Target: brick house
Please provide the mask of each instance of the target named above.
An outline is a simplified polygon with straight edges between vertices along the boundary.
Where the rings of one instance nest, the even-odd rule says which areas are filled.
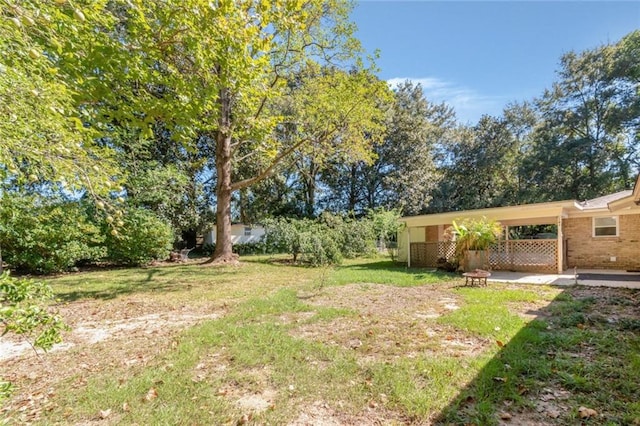
[[[412,266],[435,267],[439,259],[450,259],[453,255],[454,243],[445,239],[445,231],[454,221],[466,218],[486,218],[499,221],[505,230],[505,238],[489,249],[489,267],[493,269],[539,272],[561,272],[568,268],[640,270],[640,175],[632,189],[581,202],[574,200],[552,202],[404,217],[399,220],[405,225],[398,235],[398,260]],[[533,239],[509,239],[509,228],[527,225],[555,225],[556,233],[542,235]]]

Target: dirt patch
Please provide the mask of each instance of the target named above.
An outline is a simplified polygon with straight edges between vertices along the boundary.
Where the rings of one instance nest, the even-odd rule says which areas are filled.
[[[327,306],[352,309],[356,311],[356,315],[343,317],[327,322],[303,324],[291,330],[291,335],[357,351],[362,363],[376,362],[403,357],[414,357],[420,354],[435,354],[459,357],[473,354],[480,350],[487,344],[485,340],[470,336],[458,330],[438,324],[432,320],[459,308],[458,299],[443,287],[420,287],[402,288],[391,286],[372,284],[354,284],[324,289],[322,294],[308,300],[309,304],[317,306]]]
[[[170,306],[135,297],[123,300],[115,301],[84,301],[68,303],[57,308],[72,330],[64,335],[64,343],[57,345],[44,356],[34,351],[28,343],[13,336],[4,336],[0,342],[0,360],[3,365],[3,378],[13,383],[16,389],[11,400],[6,403],[0,413],[13,413],[14,420],[21,424],[38,420],[43,411],[55,408],[51,401],[58,383],[69,379],[75,388],[84,386],[92,374],[113,371],[115,375],[124,377],[136,369],[141,369],[166,351],[177,345],[175,338],[181,330],[203,321],[220,317],[226,312],[223,308],[207,304],[188,306]]]
[[[305,406],[298,417],[287,424],[290,426],[307,426],[311,425],[318,426],[366,425],[410,424],[410,422],[394,413],[387,410],[376,404],[370,404],[366,411],[359,413],[347,413],[341,406],[339,401],[336,408],[323,401],[316,401]]]
[[[24,341],[4,336],[0,341],[0,360],[5,378],[14,383],[18,390],[0,412],[0,415],[11,415],[16,423],[22,424],[40,420],[45,410],[65,408],[54,406],[56,390],[63,381],[81,390],[93,374],[109,374],[121,381],[150,365],[157,365],[162,354],[177,346],[179,332],[200,322],[225,315],[227,308],[220,303],[200,301],[180,306],[164,300],[134,295],[111,300],[83,300],[58,306],[60,313],[73,330],[65,336],[65,343],[45,356],[37,356]],[[435,356],[473,357],[494,343],[438,323],[437,318],[459,309],[462,303],[453,284],[404,288],[377,284],[353,284],[344,286],[328,287],[303,302],[316,307],[342,308],[354,312],[331,320],[315,322],[308,321],[316,311],[288,313],[265,319],[287,327],[293,336],[352,350],[362,365],[394,360],[402,357]],[[354,411],[349,403],[291,400],[297,411],[289,425],[312,425],[326,426],[350,424],[411,424],[417,420],[404,418],[381,402]],[[587,327],[601,321],[640,328],[640,293],[621,289],[580,287],[567,290],[574,300],[589,299],[590,306],[584,313]],[[215,391],[244,413],[258,417],[287,393],[287,388],[274,390],[268,366],[244,371],[238,380]],[[499,421],[503,424],[537,425],[558,423],[556,416],[569,410],[565,390],[549,388],[530,396],[532,410],[517,410],[507,404],[501,409],[511,418]],[[208,382],[233,367],[233,362],[222,347],[202,358],[194,368],[191,377],[194,382]],[[508,305],[511,311],[529,320],[550,314],[547,300],[537,302],[515,303]],[[580,347],[576,355],[588,360],[591,353],[589,347]],[[84,424],[106,423],[96,420]],[[315,367],[325,368],[321,362]]]

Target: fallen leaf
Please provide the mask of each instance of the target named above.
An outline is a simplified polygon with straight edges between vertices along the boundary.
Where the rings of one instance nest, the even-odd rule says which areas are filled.
[[[372,400],[368,402],[370,403],[368,404],[370,408],[376,408],[378,405],[378,403]]]
[[[217,394],[219,396],[223,396],[227,394],[227,390],[223,388],[219,388],[221,389],[218,389]]]
[[[512,415],[506,412],[501,412],[499,415],[500,419],[503,420],[510,420],[512,419]]]
[[[252,416],[251,414],[244,414],[236,423],[236,425],[242,425],[246,424],[251,420]]]
[[[556,418],[560,417],[561,414],[560,411],[559,411],[555,409],[548,409],[545,413],[548,417],[556,419]]]
[[[586,325],[581,323],[579,323],[578,325],[577,323],[577,328],[581,329],[585,329],[586,327]]]
[[[493,377],[493,380],[497,382],[506,383],[508,379],[505,377]]]
[[[578,408],[579,417],[582,418],[588,418],[597,416],[598,414],[596,410],[582,406]]]
[[[128,412],[130,409],[129,404],[126,402],[125,401],[122,405],[122,409],[124,412]]]
[[[504,347],[504,343],[502,341],[498,340],[496,340],[496,344],[500,347],[502,347],[500,348]]]
[[[105,419],[109,417],[111,415],[112,411],[111,409],[106,409],[108,410],[101,410],[99,413],[99,415],[101,419]]]
[[[149,402],[157,398],[158,396],[157,390],[156,389],[152,387],[152,389],[151,387],[145,396],[144,396],[143,400]]]

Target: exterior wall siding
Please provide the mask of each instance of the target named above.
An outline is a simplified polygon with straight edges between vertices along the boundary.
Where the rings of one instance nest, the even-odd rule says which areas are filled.
[[[593,222],[591,217],[579,218],[569,218],[563,220],[563,231],[566,243],[567,263],[568,268],[601,269],[636,270],[640,269],[640,214],[619,215],[619,237],[593,237]]]
[[[436,225],[432,226],[427,226],[425,229],[425,241],[430,242],[435,242],[439,241],[438,234],[438,227],[439,226]]]
[[[231,231],[231,238],[233,244],[256,242],[260,241],[267,231],[261,226],[257,225],[251,226],[251,235],[245,235],[245,225],[241,224],[232,224]],[[215,244],[216,240],[216,234],[214,229],[206,233],[204,237],[204,244]]]

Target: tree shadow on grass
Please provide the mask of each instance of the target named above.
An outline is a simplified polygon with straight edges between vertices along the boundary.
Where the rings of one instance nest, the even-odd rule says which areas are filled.
[[[640,424],[640,383],[640,312],[637,307],[640,300],[640,291],[576,286],[567,288],[554,299],[548,306],[527,314],[536,316],[508,342],[495,342],[501,349],[476,376],[434,420],[434,424],[476,424],[481,425],[504,424]],[[596,411],[580,410],[581,407]]]
[[[171,292],[184,289],[184,285],[178,282],[154,282],[154,276],[159,272],[152,270],[147,272],[147,277],[142,280],[133,280],[125,282],[120,282],[109,285],[110,286],[101,285],[99,289],[86,288],[60,292],[56,293],[56,298],[61,301],[67,302],[71,302],[83,299],[95,299],[108,300],[118,298],[118,297],[138,293],[163,292]],[[78,284],[79,288],[83,284]]]
[[[64,302],[71,302],[83,299],[94,299],[109,300],[123,296],[135,294],[163,292],[167,293],[183,291],[193,286],[203,275],[202,266],[198,263],[164,265],[160,267],[122,268],[94,270],[90,272],[64,276],[64,282],[59,286],[55,285],[57,280],[63,276],[50,278],[50,283],[54,285],[57,299]],[[235,272],[221,268],[215,271],[217,277]]]

